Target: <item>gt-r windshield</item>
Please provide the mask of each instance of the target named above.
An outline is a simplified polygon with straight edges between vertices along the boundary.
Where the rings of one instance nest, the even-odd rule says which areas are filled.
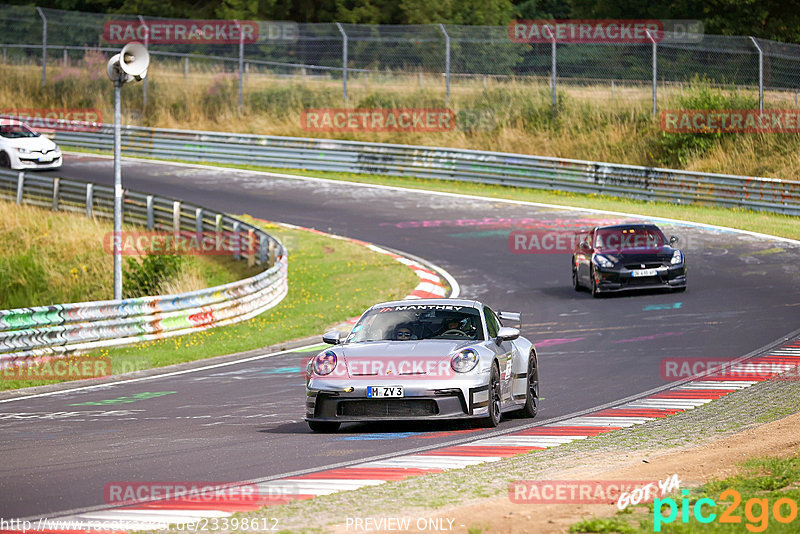
[[[601,229],[596,232],[594,247],[596,251],[615,251],[619,252],[630,250],[652,249],[656,250],[662,247],[666,244],[666,239],[663,233],[658,229],[654,227],[634,227],[630,228]]]
[[[384,340],[405,341],[429,339],[468,340],[479,341],[484,339],[480,311],[472,307],[449,305],[419,305],[409,304],[375,308],[367,312],[355,326],[344,343],[353,343]]]
[[[0,124],[0,136],[7,138],[30,138],[39,137],[38,133],[34,132],[25,126],[16,124]]]

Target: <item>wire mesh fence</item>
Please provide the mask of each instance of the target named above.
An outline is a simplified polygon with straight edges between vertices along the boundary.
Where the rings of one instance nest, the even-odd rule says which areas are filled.
[[[186,76],[191,72],[230,72],[246,83],[248,75],[264,75],[333,82],[340,86],[343,104],[348,106],[347,83],[397,83],[411,87],[429,87],[441,92],[446,104],[452,88],[467,84],[482,84],[484,88],[493,81],[512,80],[539,84],[555,94],[558,87],[596,87],[615,97],[651,98],[657,107],[661,90],[678,89],[699,79],[706,84],[765,95],[767,102],[792,104],[800,88],[800,45],[736,36],[702,35],[687,40],[666,32],[658,42],[517,42],[509,37],[509,27],[442,25],[378,25],[244,21],[227,21],[227,27],[219,21],[184,21],[187,28],[213,34],[209,38],[192,40],[175,32],[175,20],[127,15],[89,13],[22,6],[0,5],[0,48],[3,64],[41,65],[43,85],[51,81],[46,67],[86,69],[86,58],[93,55],[95,64],[117,52],[124,41],[139,40],[146,43],[155,64]],[[251,33],[233,31],[233,26],[253,28]]]

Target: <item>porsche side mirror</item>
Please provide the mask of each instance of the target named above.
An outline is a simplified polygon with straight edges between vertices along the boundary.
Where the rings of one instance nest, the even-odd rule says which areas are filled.
[[[500,341],[511,341],[518,338],[520,335],[519,329],[510,327],[502,327],[498,330],[497,339]]]
[[[340,343],[341,337],[341,333],[338,331],[330,331],[322,335],[322,339],[324,343],[335,345]]]
[[[672,245],[675,243],[677,243],[679,240],[680,239],[676,236],[671,236],[669,239],[669,244]]]
[[[591,248],[588,243],[584,241],[585,242],[581,242],[580,247],[581,250],[588,252],[592,249]]]

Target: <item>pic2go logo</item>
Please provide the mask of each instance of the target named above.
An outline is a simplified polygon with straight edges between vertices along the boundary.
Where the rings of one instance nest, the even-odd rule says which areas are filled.
[[[775,501],[771,509],[767,498],[751,498],[744,504],[744,514],[747,522],[745,526],[748,531],[759,533],[768,529],[770,510],[775,521],[785,524],[790,523],[796,519],[798,513],[797,504],[793,499],[783,497]],[[717,502],[710,498],[700,498],[691,506],[687,497],[689,491],[684,489],[681,494],[685,497],[681,500],[681,523],[689,523],[690,511],[698,522],[705,524],[715,521],[718,516],[709,509],[717,507]],[[655,498],[653,507],[654,519],[654,532],[661,532],[662,524],[671,524],[677,519],[678,507],[674,499],[670,498],[659,499]],[[727,489],[721,493],[719,499],[729,506],[719,516],[718,523],[742,524],[742,517],[735,512],[741,503],[741,495],[737,490]],[[665,504],[669,509],[668,515],[664,517],[663,510]],[[726,502],[730,497],[733,502]]]

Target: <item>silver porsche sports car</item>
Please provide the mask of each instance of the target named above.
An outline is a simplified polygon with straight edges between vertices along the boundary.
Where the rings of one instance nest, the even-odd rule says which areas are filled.
[[[487,427],[497,426],[503,412],[518,410],[530,417],[536,416],[539,399],[538,360],[533,344],[520,335],[519,329],[502,325],[504,321],[520,323],[519,313],[502,312],[496,313],[479,301],[455,299],[423,299],[386,302],[372,306],[362,316],[344,339],[337,331],[326,333],[322,339],[333,346],[310,359],[306,369],[306,420],[313,431],[335,432],[342,422],[397,420],[477,418]]]

